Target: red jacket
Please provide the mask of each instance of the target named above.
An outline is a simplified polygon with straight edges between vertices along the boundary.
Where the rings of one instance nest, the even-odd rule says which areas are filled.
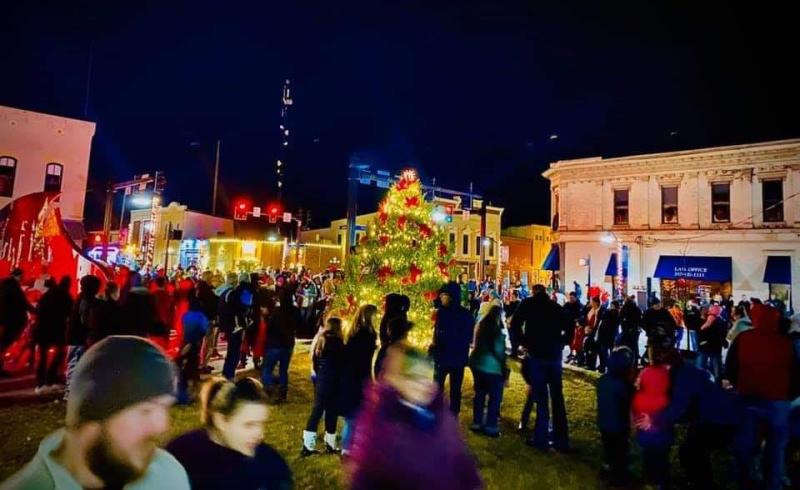
[[[751,310],[751,318],[754,328],[737,336],[728,353],[726,364],[727,376],[741,395],[770,400],[789,400],[792,396],[797,367],[792,344],[789,338],[779,332],[780,312],[776,309],[763,305],[754,305]]]

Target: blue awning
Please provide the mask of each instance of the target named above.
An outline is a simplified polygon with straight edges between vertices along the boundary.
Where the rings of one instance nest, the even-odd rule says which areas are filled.
[[[542,265],[542,270],[556,271],[560,270],[560,257],[559,248],[557,244],[552,244],[551,249],[544,261]]]
[[[617,258],[617,253],[612,253],[609,259],[609,261],[605,272],[605,276],[611,276],[615,277],[618,275]]]
[[[770,284],[791,284],[791,257],[787,256],[768,256],[763,281]]]
[[[673,256],[660,256],[654,276],[661,279],[674,279],[683,278],[697,280],[703,280],[723,282],[731,281],[732,275],[731,257]]]

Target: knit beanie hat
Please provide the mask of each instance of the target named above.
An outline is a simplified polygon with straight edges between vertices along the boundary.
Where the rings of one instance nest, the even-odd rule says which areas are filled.
[[[175,394],[175,373],[173,364],[159,347],[147,340],[137,336],[110,336],[93,345],[82,357],[75,368],[67,401],[66,426],[71,427],[85,422],[103,420],[126,408],[159,396]]]

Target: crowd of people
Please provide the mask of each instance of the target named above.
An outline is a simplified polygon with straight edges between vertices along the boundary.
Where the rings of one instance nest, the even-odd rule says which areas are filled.
[[[543,452],[573,453],[562,383],[564,362],[603,373],[597,382],[597,421],[606,463],[603,475],[613,486],[630,484],[631,437],[639,445],[646,480],[663,489],[671,483],[670,449],[680,439],[680,465],[689,485],[714,486],[710,455],[727,449],[733,457],[735,479],[745,487],[780,488],[791,480],[786,461],[800,439],[800,317],[769,300],[660,302],[654,295],[645,310],[631,297],[620,301],[593,296],[584,307],[576,290],[563,301],[543,286],[504,288],[490,281],[445,283],[432,305],[435,310],[430,346],[424,352],[407,340],[413,325],[408,318],[411,299],[401,294],[387,294],[382,305],[362,305],[352,317],[339,317],[326,309],[340,279],[336,274],[270,270],[257,273],[154,275],[128,274],[122,286],[87,275],[80,280],[80,292],[73,300],[69,280],[44,280],[44,292],[33,307],[20,288],[21,270],[0,283],[0,320],[5,348],[26,334],[24,317],[33,316],[28,340],[39,352],[36,368],[37,392],[60,392],[60,366],[66,361],[67,426],[44,440],[35,459],[4,485],[8,488],[56,488],[61,480],[85,486],[148,488],[155,478],[172,482],[169,488],[289,488],[293,478],[282,456],[264,442],[268,402],[282,403],[289,393],[289,368],[300,331],[309,332],[314,399],[297,445],[303,458],[325,453],[341,455],[350,488],[481,488],[481,479],[458,427],[465,373],[469,369],[475,384],[470,431],[488,438],[502,437],[500,415],[504,392],[511,375],[510,362],[517,362],[528,392],[516,429],[530,447]],[[170,404],[200,402],[202,428],[179,437],[160,450],[152,442],[167,431]],[[211,374],[220,334],[227,340],[227,350],[220,374],[206,379],[201,374]],[[234,377],[250,356],[261,379]],[[115,371],[108,366],[122,358],[131,360]],[[317,445],[319,425],[324,421],[322,448]],[[686,426],[686,437],[676,438],[679,426]],[[646,335],[646,349],[640,350],[640,333]],[[211,471],[223,460],[225,471]]]

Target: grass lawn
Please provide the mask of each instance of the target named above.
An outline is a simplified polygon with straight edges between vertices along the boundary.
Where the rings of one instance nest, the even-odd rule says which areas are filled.
[[[600,438],[595,425],[595,397],[592,377],[567,371],[565,375],[564,386],[572,442],[578,453],[569,455],[543,454],[527,447],[515,431],[517,420],[525,399],[525,384],[517,371],[512,374],[511,386],[506,389],[502,406],[501,438],[494,440],[472,434],[466,428],[471,421],[472,381],[470,374],[466,376],[461,423],[469,445],[477,459],[480,471],[489,489],[567,489],[602,488],[598,475],[602,460]],[[300,458],[301,434],[312,403],[313,393],[309,375],[308,346],[299,346],[292,363],[288,403],[271,408],[266,441],[284,455],[292,468],[297,489],[343,488],[342,474],[338,457],[326,455]],[[6,478],[24,464],[35,452],[42,437],[61,425],[65,407],[62,401],[14,407],[0,408],[0,480]],[[174,408],[170,438],[200,425],[197,406]]]

